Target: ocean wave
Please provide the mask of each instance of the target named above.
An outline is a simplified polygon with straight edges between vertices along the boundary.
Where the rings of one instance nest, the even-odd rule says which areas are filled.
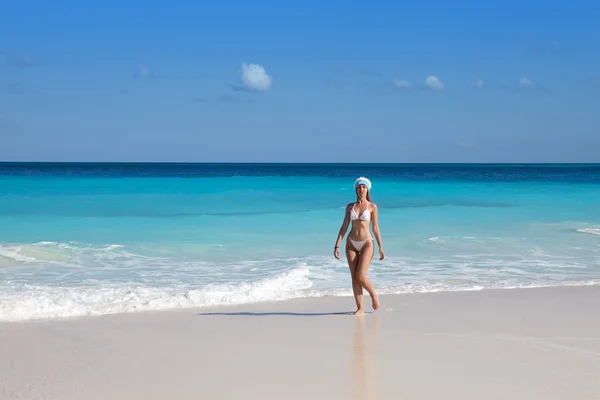
[[[103,244],[48,242],[0,245],[0,267],[3,258],[9,262],[6,268],[0,268],[0,321],[73,317],[143,311],[204,307],[284,300],[303,297],[351,296],[350,277],[346,260],[335,260],[331,255],[322,255],[219,258],[210,260],[179,251],[186,249],[185,245],[167,250],[153,245],[150,253],[122,244]],[[597,247],[567,251],[536,242],[534,246],[512,241],[460,235],[455,237],[432,236],[418,244],[411,254],[388,255],[384,261],[374,260],[369,275],[380,294],[393,294],[553,286],[597,283],[600,270],[600,251]]]
[[[13,322],[31,320],[80,317],[139,312],[228,306],[271,301],[282,301],[300,298],[331,297],[352,296],[352,288],[340,287],[323,290],[311,290],[313,283],[309,278],[309,268],[299,268],[263,280],[225,285],[208,285],[202,288],[172,288],[125,285],[115,285],[100,287],[49,287],[37,286],[23,287],[18,294],[0,297],[0,321]],[[520,282],[510,281],[488,282],[479,284],[458,279],[449,279],[436,282],[407,283],[400,285],[376,287],[379,295],[472,291],[491,289],[507,289],[595,285],[600,284],[600,280],[587,280],[559,282]]]
[[[119,244],[108,244],[98,245],[80,244],[76,242],[65,243],[48,241],[41,241],[43,242],[31,243],[0,244],[0,266],[27,265],[44,264],[77,265],[77,259],[82,255],[110,257],[110,252],[119,249],[124,249],[124,246]],[[121,254],[127,254],[123,250]],[[130,257],[134,254],[128,254]]]
[[[268,278],[252,282],[243,282],[235,284],[211,284],[199,289],[176,287],[148,287],[137,285],[81,286],[59,287],[33,286],[26,285],[21,287],[11,295],[0,296],[0,321],[17,321],[21,320],[100,315],[144,311],[240,304],[252,302],[289,299],[302,296],[302,291],[311,287],[312,283],[308,278],[308,267],[294,269]]]
[[[600,235],[600,228],[580,228],[575,230],[578,231],[576,232],[583,233],[596,235]]]

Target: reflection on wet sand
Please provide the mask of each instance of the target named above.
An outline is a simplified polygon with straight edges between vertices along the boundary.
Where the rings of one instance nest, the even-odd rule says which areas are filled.
[[[375,362],[374,363],[376,342],[380,325],[380,316],[376,313],[373,315],[365,315],[356,317],[356,324],[354,350],[354,365],[355,375],[354,380],[356,384],[356,393],[355,398],[358,400],[375,400],[379,398],[376,388],[375,379],[376,375]]]

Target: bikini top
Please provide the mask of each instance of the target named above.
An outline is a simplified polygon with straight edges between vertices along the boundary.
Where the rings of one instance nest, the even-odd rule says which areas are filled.
[[[358,219],[366,221],[370,221],[370,216],[371,218],[370,212],[368,206],[367,208],[359,217],[356,212],[354,206],[356,205],[353,205],[350,214],[351,220],[355,220]]]

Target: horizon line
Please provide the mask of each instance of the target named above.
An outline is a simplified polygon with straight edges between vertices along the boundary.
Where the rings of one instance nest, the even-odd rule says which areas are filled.
[[[313,165],[380,165],[382,166],[387,165],[600,165],[600,161],[592,162],[288,162],[266,161],[0,161],[0,165],[5,164],[105,164],[130,164],[189,165],[304,165],[308,166]]]

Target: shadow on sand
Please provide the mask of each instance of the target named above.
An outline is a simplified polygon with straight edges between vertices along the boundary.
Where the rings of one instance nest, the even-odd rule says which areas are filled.
[[[196,315],[205,316],[322,316],[345,315],[351,315],[353,312],[341,312],[309,313],[287,312],[207,312],[205,313],[199,313]]]

